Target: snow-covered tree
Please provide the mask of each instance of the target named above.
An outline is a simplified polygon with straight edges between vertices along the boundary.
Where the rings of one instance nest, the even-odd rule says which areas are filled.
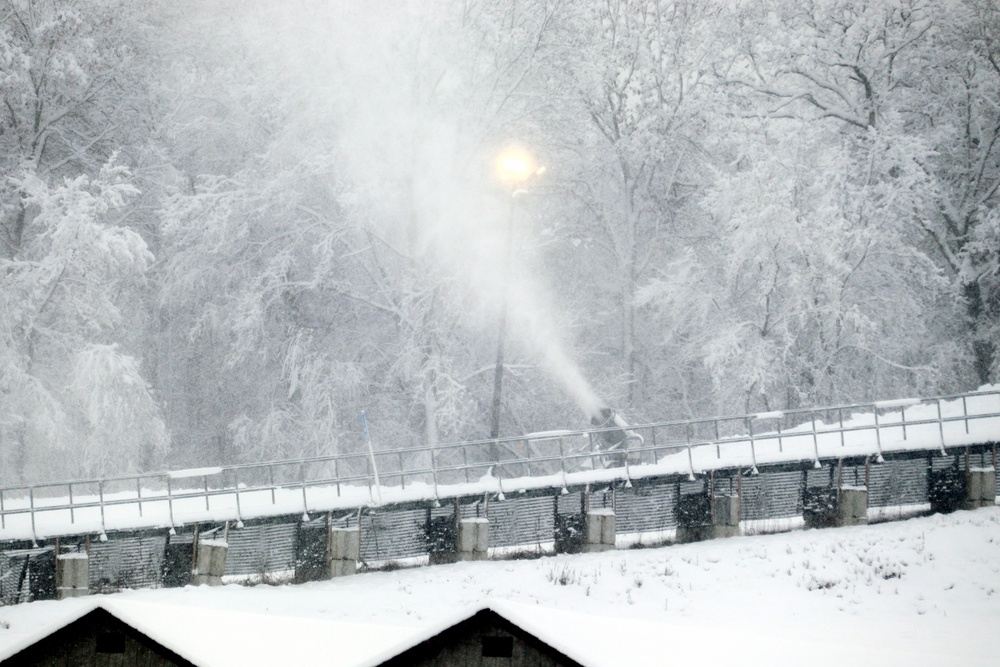
[[[0,393],[0,449],[7,478],[36,477],[48,452],[78,451],[58,460],[97,473],[159,464],[189,465],[346,451],[363,446],[358,413],[366,409],[378,448],[481,437],[488,434],[499,315],[508,304],[502,434],[585,425],[586,414],[604,400],[633,419],[659,419],[961,389],[997,378],[996,208],[1000,194],[1000,19],[994,2],[905,0],[784,2],[659,0],[594,3],[440,0],[262,2],[222,0],[135,4],[111,0],[0,0]],[[495,153],[515,141],[533,149],[546,173],[512,192],[490,173]],[[166,430],[178,437],[168,453]]]
[[[964,248],[985,211],[994,206],[997,194],[996,111],[993,102],[999,70],[989,64],[996,32],[996,9],[977,3],[878,2],[858,3],[824,0],[768,14],[767,20],[772,28],[782,24],[792,28],[792,41],[763,39],[746,52],[742,79],[734,77],[731,83],[757,92],[768,117],[810,120],[840,130],[827,136],[850,150],[848,191],[857,210],[878,226],[880,240],[885,240],[884,229],[910,252],[928,258],[953,285],[952,303],[938,302],[929,314],[914,306],[926,322],[935,321],[929,333],[932,348],[951,351],[936,359],[942,383],[953,387],[969,374],[986,383],[994,350],[986,330],[995,314],[979,300],[978,273],[968,261]],[[971,331],[967,335],[945,321],[961,318],[954,307],[964,306]]]
[[[116,213],[135,192],[126,169],[109,162],[94,179],[84,175],[52,186],[30,173],[15,181],[23,197],[27,223],[22,233],[18,256],[0,260],[0,294],[4,312],[0,354],[5,400],[0,403],[0,447],[13,479],[37,478],[59,472],[78,476],[80,467],[93,472],[121,472],[160,462],[168,444],[162,420],[134,359],[112,345],[121,324],[123,296],[137,289],[152,258],[140,235],[115,223]],[[118,423],[99,423],[113,417]]]

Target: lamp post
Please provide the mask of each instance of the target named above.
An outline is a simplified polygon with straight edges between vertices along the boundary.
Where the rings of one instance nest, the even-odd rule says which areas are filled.
[[[514,216],[515,210],[515,196],[521,191],[517,188],[533,176],[543,173],[544,168],[538,165],[532,155],[521,147],[511,147],[500,153],[496,161],[496,170],[500,180],[510,187],[510,202],[504,250],[503,294],[498,325],[497,347],[493,397],[491,406],[490,439],[497,440],[500,434],[500,416],[503,380],[507,309],[508,305],[507,292],[507,280],[509,275],[512,252]],[[494,444],[494,459],[498,460],[498,450]]]

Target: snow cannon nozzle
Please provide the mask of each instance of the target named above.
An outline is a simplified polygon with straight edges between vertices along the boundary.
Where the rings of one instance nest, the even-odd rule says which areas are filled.
[[[598,412],[591,417],[590,421],[593,426],[601,428],[614,425],[616,416],[617,416],[614,410],[606,406],[598,409]]]
[[[601,449],[607,459],[606,465],[625,465],[625,452],[630,447],[641,447],[643,443],[643,438],[630,429],[628,423],[611,408],[606,406],[599,409],[597,413],[591,417],[591,423],[595,428],[606,429],[595,435],[602,441]],[[635,457],[630,454],[630,459]]]
[[[622,448],[626,439],[629,435],[626,431],[627,425],[623,419],[621,419],[613,409],[605,406],[599,409],[598,413],[591,418],[591,424],[598,428],[605,429],[609,429],[598,434],[599,438],[604,441],[604,450],[614,450]]]

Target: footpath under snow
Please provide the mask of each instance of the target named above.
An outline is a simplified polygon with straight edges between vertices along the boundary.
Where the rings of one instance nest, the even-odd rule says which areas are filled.
[[[144,590],[58,602],[47,601],[0,608],[0,661],[55,625],[100,602],[134,622],[189,659],[205,665],[324,664],[370,665],[487,603],[584,664],[594,666],[700,664],[819,666],[1000,664],[1000,507],[870,526],[742,537],[680,546],[528,560],[467,563],[368,574],[302,585]]]

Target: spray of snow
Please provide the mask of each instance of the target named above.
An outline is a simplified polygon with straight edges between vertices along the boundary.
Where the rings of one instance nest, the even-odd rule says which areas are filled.
[[[530,223],[536,197],[518,197],[513,210],[510,194],[493,172],[496,155],[505,144],[496,128],[507,115],[503,66],[480,59],[481,49],[448,25],[448,20],[461,21],[462,16],[407,0],[391,0],[362,8],[351,2],[307,2],[294,9],[269,3],[243,4],[238,15],[224,17],[233,34],[219,37],[242,43],[249,59],[248,68],[279,96],[283,124],[272,159],[308,160],[329,165],[331,193],[341,208],[375,234],[380,250],[418,266],[414,301],[443,284],[450,293],[450,306],[463,313],[462,324],[490,336],[495,332],[501,304],[508,302],[508,339],[545,367],[589,417],[602,405],[571,356],[560,331],[558,310],[543,301],[538,271],[530,268],[517,251],[530,246]],[[508,256],[506,241],[510,228],[515,235],[514,252]],[[497,77],[497,89],[481,86],[482,77]]]
[[[554,324],[552,315],[554,309],[545,307],[537,298],[538,291],[528,273],[521,273],[521,279],[508,284],[509,324],[511,332],[538,355],[547,370],[558,382],[588,418],[597,415],[603,404],[573,359],[569,357]]]

